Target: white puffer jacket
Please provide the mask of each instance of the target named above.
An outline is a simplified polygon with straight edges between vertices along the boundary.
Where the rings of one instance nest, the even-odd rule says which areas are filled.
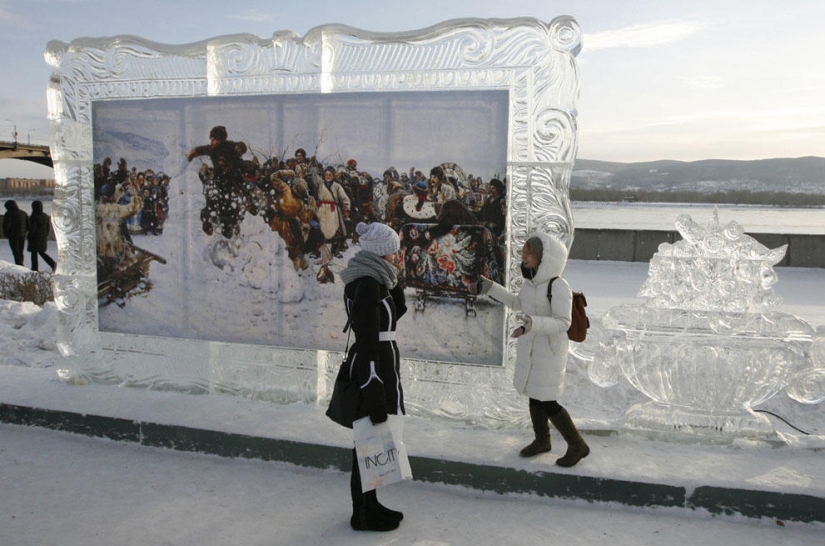
[[[494,284],[488,295],[512,309],[529,315],[533,321],[530,331],[519,338],[517,344],[517,354],[513,382],[517,392],[540,401],[558,400],[562,395],[568,354],[569,341],[566,333],[571,323],[572,291],[561,275],[566,265],[568,255],[566,247],[552,236],[542,233],[536,233],[527,238],[538,236],[543,244],[542,259],[532,280],[524,279],[520,292],[516,296],[499,284]],[[558,276],[552,287],[552,309],[547,297],[548,285],[551,279]]]

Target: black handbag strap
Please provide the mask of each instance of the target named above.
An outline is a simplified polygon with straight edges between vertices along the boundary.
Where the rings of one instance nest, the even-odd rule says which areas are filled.
[[[347,332],[347,341],[344,356],[345,354],[345,359],[348,352],[349,344],[350,340],[351,328],[352,320],[350,316],[348,309],[347,311],[347,320],[343,329],[342,332]],[[361,284],[359,283],[356,287],[354,297],[353,295],[353,303],[357,297]]]
[[[350,328],[347,337],[347,341],[344,356],[345,354],[345,359],[348,352],[349,345],[350,339],[351,330]]]

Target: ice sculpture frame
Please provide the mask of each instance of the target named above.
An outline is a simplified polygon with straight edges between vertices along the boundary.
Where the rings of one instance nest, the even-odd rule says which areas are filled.
[[[106,100],[348,92],[427,91],[491,89],[508,91],[509,108],[507,158],[509,219],[507,268],[510,287],[517,289],[518,250],[529,232],[537,229],[554,233],[569,246],[573,240],[573,225],[568,193],[570,175],[577,151],[576,103],[579,91],[579,77],[575,59],[581,49],[581,31],[573,17],[560,16],[547,23],[530,18],[452,20],[416,32],[374,33],[336,24],[317,27],[301,37],[290,31],[276,32],[269,40],[250,35],[230,35],[185,45],[158,44],[132,35],[49,43],[45,55],[53,70],[47,91],[56,182],[53,217],[59,250],[59,268],[53,284],[58,310],[58,347],[71,363],[65,374],[74,379],[197,392],[225,392],[274,401],[322,401],[328,396],[331,372],[339,355],[318,351],[104,333],[98,329],[93,186],[92,103]],[[514,419],[516,403],[510,381],[514,359],[514,344],[505,341],[503,366],[458,365],[428,361],[404,360],[405,376],[417,380],[407,382],[410,411],[494,426]],[[511,326],[512,316],[506,315],[504,329]]]

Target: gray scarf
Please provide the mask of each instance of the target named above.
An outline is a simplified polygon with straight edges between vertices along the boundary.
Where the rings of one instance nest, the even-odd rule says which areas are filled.
[[[397,268],[378,255],[362,250],[350,259],[345,269],[341,271],[340,276],[344,283],[347,284],[356,279],[365,276],[370,277],[383,284],[390,290],[397,284]]]

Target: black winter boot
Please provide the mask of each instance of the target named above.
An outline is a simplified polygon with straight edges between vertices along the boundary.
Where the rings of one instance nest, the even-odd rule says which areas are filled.
[[[535,440],[520,451],[520,457],[531,457],[551,450],[551,442],[549,434],[549,427],[548,418],[543,409],[539,406],[530,406],[530,415],[535,435]]]
[[[403,513],[386,507],[379,502],[377,498],[377,492],[374,490],[364,493],[365,505],[369,508],[377,512],[386,518],[399,521],[403,520]]]
[[[353,508],[353,514],[350,521],[352,529],[359,531],[369,531],[384,532],[393,530],[399,528],[400,520],[386,518],[376,511],[368,509],[365,505]]]
[[[556,464],[563,467],[571,467],[578,463],[581,459],[587,457],[590,452],[589,447],[581,436],[574,424],[566,409],[562,408],[560,412],[550,418],[551,422],[559,431],[569,446],[563,457],[557,459]]]

